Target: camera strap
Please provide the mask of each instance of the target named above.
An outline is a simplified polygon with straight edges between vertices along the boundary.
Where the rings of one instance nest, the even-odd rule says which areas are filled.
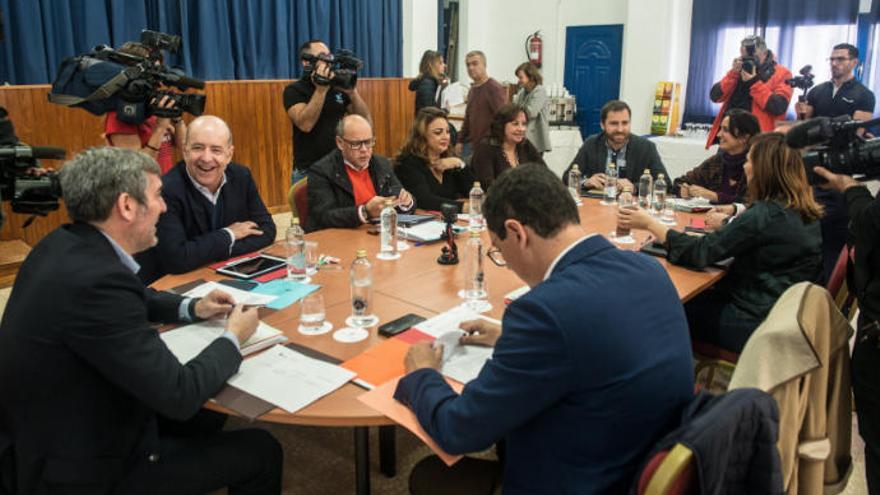
[[[50,102],[66,106],[73,106],[85,102],[106,99],[124,87],[131,80],[135,79],[143,73],[143,69],[138,66],[130,66],[125,69],[109,80],[86,97],[54,93],[50,92],[48,98]]]

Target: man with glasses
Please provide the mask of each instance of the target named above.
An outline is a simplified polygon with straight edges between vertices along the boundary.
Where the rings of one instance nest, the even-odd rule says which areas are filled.
[[[375,139],[371,123],[361,115],[353,114],[342,118],[336,128],[336,149],[312,165],[309,173],[308,192],[309,216],[306,223],[306,231],[312,231],[327,228],[352,228],[367,223],[372,219],[378,218],[386,200],[391,198],[400,212],[414,211],[415,202],[410,193],[403,189],[390,164],[388,159],[374,154]]]
[[[157,227],[158,245],[137,257],[142,266],[139,276],[147,283],[167,273],[185,273],[210,263],[223,260],[263,248],[275,241],[276,227],[259,194],[256,185],[248,168],[231,162],[234,149],[231,132],[224,121],[214,116],[202,116],[193,120],[188,129],[184,147],[184,159],[163,176],[163,196],[168,208],[160,218]]]
[[[644,254],[618,249],[601,235],[588,235],[581,226],[577,206],[558,177],[544,166],[522,165],[502,174],[488,191],[483,210],[493,247],[487,253],[495,264],[505,264],[532,289],[507,307],[500,327],[480,319],[464,323],[462,343],[494,346],[494,352],[477,377],[457,395],[438,372],[443,350],[426,344],[413,345],[404,360],[408,374],[400,381],[394,396],[414,411],[421,425],[443,450],[453,455],[480,451],[505,438],[504,493],[624,493],[631,486],[639,464],[655,442],[678,423],[681,409],[693,396],[693,368],[687,324],[677,291],[660,263]],[[437,482],[449,486],[450,480],[437,477]]]
[[[808,93],[806,102],[800,102],[796,104],[796,111],[807,118],[816,117],[836,117],[842,115],[846,115],[858,120],[868,120],[872,118],[875,102],[875,95],[859,81],[855,79],[854,71],[859,63],[859,52],[857,47],[846,43],[835,45],[829,59],[831,70],[832,79],[816,86]]]

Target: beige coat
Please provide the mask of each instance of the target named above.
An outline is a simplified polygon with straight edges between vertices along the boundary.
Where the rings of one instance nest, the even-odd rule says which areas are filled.
[[[777,445],[781,455],[784,485],[788,494],[809,494],[836,493],[844,488],[850,471],[851,411],[850,361],[848,342],[852,329],[825,289],[814,284],[803,282],[790,287],[778,300],[765,320],[750,338],[741,354],[730,384],[729,389],[755,387],[771,394],[778,403],[780,415],[780,431]]]

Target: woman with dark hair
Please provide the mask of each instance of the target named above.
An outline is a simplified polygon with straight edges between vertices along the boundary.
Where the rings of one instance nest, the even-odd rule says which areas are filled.
[[[525,109],[528,120],[526,136],[541,154],[550,150],[549,119],[549,99],[546,91],[542,84],[543,80],[542,76],[536,67],[530,62],[526,62],[519,65],[515,70],[515,74],[518,79],[520,88],[513,98],[513,103],[521,106]]]
[[[499,109],[495,115],[490,127],[489,135],[477,145],[471,159],[471,163],[474,173],[484,189],[488,189],[499,175],[509,169],[517,166],[521,163],[538,163],[546,165],[537,149],[526,137],[526,130],[527,120],[525,107],[514,104],[507,104]]]
[[[460,158],[453,156],[446,112],[434,107],[426,107],[418,112],[408,137],[395,161],[395,173],[405,189],[411,192],[419,207],[430,210],[440,210],[443,203],[452,203],[467,199],[475,177]]]
[[[441,53],[434,50],[426,50],[423,54],[419,68],[419,76],[409,83],[409,90],[416,92],[415,108],[417,114],[422,108],[431,106],[439,108],[442,92],[448,84],[448,80],[445,75],[446,67]]]
[[[744,169],[749,207],[717,231],[698,237],[671,230],[643,210],[620,210],[618,221],[624,226],[650,231],[657,241],[666,245],[670,263],[701,269],[722,260],[733,258],[727,274],[717,285],[686,304],[685,309],[694,340],[712,343],[734,352],[740,352],[751,334],[766,316],[779,296],[789,287],[797,282],[818,280],[821,274],[822,262],[822,241],[819,220],[823,213],[822,207],[815,201],[804,171],[804,165],[799,152],[787,146],[783,135],[778,132],[753,136]]]
[[[674,181],[675,192],[683,198],[700,197],[708,199],[714,203],[725,204],[744,201],[747,189],[747,183],[744,176],[743,168],[746,158],[750,139],[761,132],[759,122],[753,114],[741,109],[730,109],[721,122],[718,134],[719,146],[719,153],[707,159],[700,165]]]

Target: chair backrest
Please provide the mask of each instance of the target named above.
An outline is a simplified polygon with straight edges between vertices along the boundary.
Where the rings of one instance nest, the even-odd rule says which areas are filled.
[[[832,272],[826,284],[826,288],[833,298],[836,299],[838,292],[845,283],[846,282],[847,264],[850,252],[849,251],[848,246],[844,246],[839,255]]]
[[[307,225],[307,220],[309,212],[307,190],[308,177],[306,177],[293,185],[291,189],[291,199],[292,213],[299,217],[300,224],[304,227]]]
[[[692,451],[682,444],[678,443],[670,450],[661,451],[654,455],[645,467],[639,478],[638,495],[686,495],[697,492],[697,481]]]

